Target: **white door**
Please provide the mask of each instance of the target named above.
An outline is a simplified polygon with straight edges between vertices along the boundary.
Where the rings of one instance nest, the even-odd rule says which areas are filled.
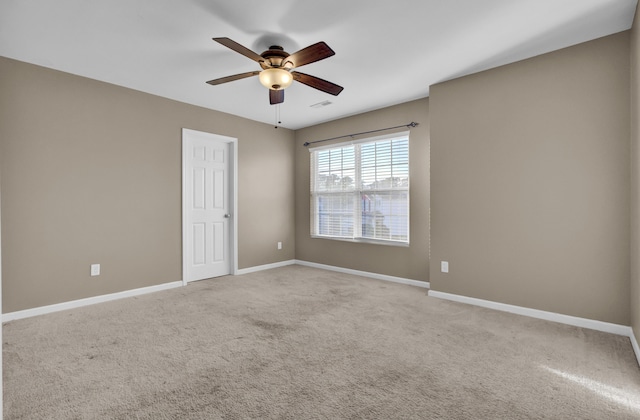
[[[183,129],[183,258],[185,282],[226,275],[231,273],[230,240],[232,209],[230,197],[231,155],[230,138],[191,130]]]

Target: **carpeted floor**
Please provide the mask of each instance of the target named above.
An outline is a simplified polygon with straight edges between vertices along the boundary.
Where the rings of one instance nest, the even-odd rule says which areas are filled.
[[[300,266],[291,266],[249,274],[203,281],[180,288],[12,322],[4,325],[4,419],[17,419],[499,419],[640,419],[640,372],[628,338],[430,298],[424,289]]]

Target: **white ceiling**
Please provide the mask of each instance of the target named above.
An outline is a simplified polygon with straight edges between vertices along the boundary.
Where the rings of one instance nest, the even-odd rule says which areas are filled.
[[[631,28],[637,0],[280,0],[121,0],[99,1],[77,0],[0,0],[0,55],[272,124],[276,121],[276,106],[269,105],[268,92],[255,77],[216,86],[205,84],[207,80],[260,69],[257,63],[212,41],[211,37],[228,37],[258,53],[277,43],[290,53],[322,40],[336,52],[336,56],[302,67],[301,71],[333,82],[346,88],[337,98],[296,82],[287,89],[285,101],[280,107],[282,126],[295,129],[428,96],[429,85],[622,31]],[[309,106],[328,100],[333,104],[316,109]]]

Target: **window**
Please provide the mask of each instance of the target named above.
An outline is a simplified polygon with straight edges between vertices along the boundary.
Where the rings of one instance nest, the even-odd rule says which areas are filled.
[[[409,244],[409,138],[407,133],[365,140],[361,142],[311,149],[311,184],[310,188],[311,204],[311,237],[359,241],[404,244]]]

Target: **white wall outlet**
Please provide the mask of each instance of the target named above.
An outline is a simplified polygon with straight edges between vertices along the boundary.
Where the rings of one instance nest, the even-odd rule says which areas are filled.
[[[96,276],[100,275],[100,264],[91,264],[91,272],[90,270],[91,276]]]
[[[282,242],[277,242],[277,249],[280,250],[282,249]]]
[[[441,261],[441,272],[444,273],[448,273],[449,271],[449,265],[448,261]]]

